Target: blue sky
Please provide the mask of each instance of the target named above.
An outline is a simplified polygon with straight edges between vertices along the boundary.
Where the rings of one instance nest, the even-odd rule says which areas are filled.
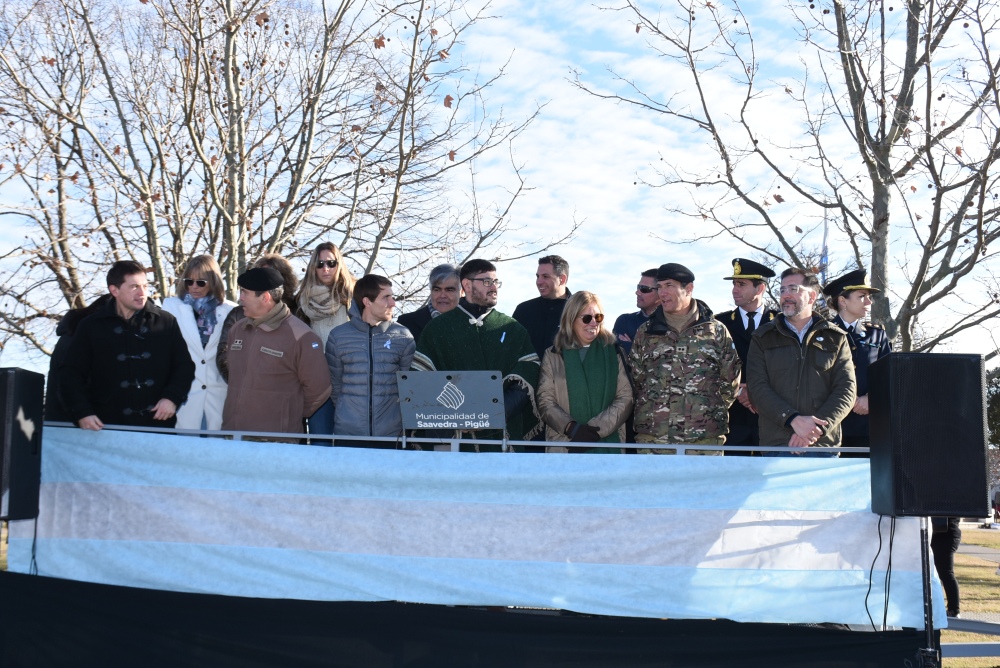
[[[633,289],[642,270],[667,262],[682,262],[696,273],[695,295],[717,311],[731,309],[728,276],[731,258],[751,255],[751,251],[731,239],[722,237],[689,245],[670,244],[662,239],[684,239],[702,230],[666,209],[685,193],[645,187],[636,181],[654,177],[653,170],[665,158],[695,165],[712,157],[703,137],[652,113],[594,98],[571,85],[572,70],[580,70],[585,81],[600,89],[613,85],[607,66],[635,79],[643,89],[660,97],[691,94],[675,66],[647,48],[648,33],[635,31],[635,21],[625,12],[603,11],[595,5],[568,0],[549,1],[499,0],[486,13],[494,18],[479,23],[466,35],[465,44],[455,55],[469,66],[468,78],[489,76],[506,64],[506,74],[487,94],[488,109],[514,120],[530,115],[538,105],[546,105],[538,118],[515,143],[514,156],[530,189],[516,204],[511,221],[517,230],[506,236],[507,255],[517,254],[517,244],[561,235],[575,219],[584,223],[573,242],[550,250],[564,256],[571,265],[570,288],[592,290],[602,298],[610,319],[635,309]],[[791,142],[800,138],[801,120],[784,89],[788,85],[799,91],[800,60],[813,58],[795,37],[787,8],[779,2],[754,2],[751,22],[757,42],[757,55],[765,65],[757,85],[766,96],[755,119],[774,142]],[[534,286],[535,258],[501,264],[499,274],[504,281],[499,308],[509,314],[520,301],[538,296]],[[504,199],[504,189],[512,186],[508,155],[496,151],[476,164],[481,199]],[[982,328],[963,336],[943,352],[990,352],[995,346],[991,332]],[[721,69],[707,94],[720,102],[739,94]],[[17,243],[18,236],[6,221],[0,225],[0,250]],[[833,265],[849,260],[843,241],[830,244]],[[821,236],[815,231],[807,235],[807,244],[819,246]],[[794,203],[781,211],[792,218]],[[402,304],[401,311],[413,310],[416,304]],[[674,11],[675,4],[664,3],[664,11]],[[768,193],[769,184],[762,181],[762,194]],[[809,233],[816,225],[802,224]]]
[[[532,190],[518,203],[513,216],[526,238],[539,238],[551,229],[564,229],[574,217],[586,222],[574,241],[553,250],[568,259],[571,267],[570,288],[592,290],[601,296],[610,315],[635,310],[633,290],[640,271],[667,262],[682,262],[696,274],[695,294],[718,312],[732,308],[727,277],[732,257],[752,257],[754,252],[732,239],[720,237],[690,245],[669,244],[661,239],[685,239],[702,232],[694,223],[666,210],[684,191],[635,185],[643,177],[651,179],[662,158],[693,164],[713,158],[705,137],[662,116],[591,97],[570,84],[571,70],[580,70],[586,83],[605,91],[614,85],[607,67],[634,79],[642,89],[660,98],[690,95],[676,65],[647,48],[648,32],[636,33],[634,19],[626,12],[603,11],[596,5],[565,1],[542,3],[519,0],[502,0],[493,4],[491,13],[499,18],[481,23],[466,41],[463,56],[468,64],[490,71],[510,59],[506,76],[488,97],[491,104],[502,104],[506,115],[526,114],[537,103],[547,104],[540,117],[516,143],[516,157],[525,163],[524,174]],[[801,140],[802,119],[798,108],[785,88],[802,93],[802,60],[814,69],[806,94],[816,95],[815,53],[796,39],[791,14],[782,2],[756,2],[749,16],[762,69],[756,83],[763,96],[752,119],[772,143],[787,144]],[[518,302],[538,295],[532,282],[536,263],[531,259],[504,264],[499,271],[505,281],[499,308],[510,313]],[[987,329],[982,327],[961,336],[939,352],[990,352],[1000,341]],[[820,247],[823,232],[817,221],[799,217],[793,201],[771,211],[806,230],[804,245]],[[732,64],[718,70],[707,95],[718,101],[739,100],[739,91],[729,80]],[[846,240],[834,237],[830,244],[831,266],[842,267],[852,259]],[[759,186],[762,199],[775,187],[762,172]],[[847,140],[832,147],[850,161],[851,141]],[[894,280],[902,279],[906,264],[901,258],[890,274]],[[792,154],[775,152],[793,170],[797,169]],[[663,12],[675,12],[676,4],[663,3]],[[920,191],[907,204],[919,205]]]

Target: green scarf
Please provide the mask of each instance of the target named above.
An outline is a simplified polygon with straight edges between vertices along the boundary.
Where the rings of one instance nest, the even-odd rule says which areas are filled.
[[[562,351],[566,375],[570,414],[575,421],[583,425],[605,410],[616,398],[619,363],[615,348],[596,338],[589,348],[583,360],[580,360],[580,349],[567,349]],[[600,440],[605,443],[621,443],[616,429],[609,435]]]

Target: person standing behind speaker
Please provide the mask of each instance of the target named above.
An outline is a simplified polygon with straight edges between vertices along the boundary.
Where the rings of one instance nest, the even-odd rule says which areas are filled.
[[[177,427],[183,429],[197,429],[220,430],[222,423],[222,413],[227,391],[227,383],[218,370],[216,358],[224,320],[236,304],[225,299],[223,281],[220,268],[215,258],[209,255],[201,255],[190,259],[176,286],[176,296],[164,299],[163,310],[175,316],[195,366],[195,376],[186,402],[177,410]]]
[[[297,307],[294,313],[318,335],[324,347],[332,330],[337,327],[348,322],[352,296],[356,280],[345,265],[339,248],[333,243],[325,242],[318,245],[311,255],[301,287],[295,299]],[[332,434],[334,429],[334,403],[329,398],[317,411],[307,418],[309,434]]]
[[[55,422],[73,422],[59,395],[59,368],[66,358],[78,325],[87,317],[106,305],[112,298],[110,294],[104,294],[87,306],[82,308],[71,309],[60,319],[56,332],[58,339],[50,358],[49,372],[47,377],[44,413],[44,420]]]
[[[138,261],[116,261],[107,274],[107,286],[113,299],[79,325],[67,356],[60,368],[60,395],[71,418],[83,429],[98,431],[108,424],[131,426],[171,428],[175,426],[177,409],[187,398],[194,376],[194,365],[175,317],[148,301],[147,271]]]
[[[961,541],[960,517],[932,517],[933,532],[931,546],[935,567],[941,580],[946,597],[947,617],[960,617],[960,596],[959,585],[954,572],[954,556],[958,549]]]
[[[857,390],[857,398],[851,412],[842,422],[842,445],[850,447],[869,447],[868,369],[871,363],[891,353],[889,338],[884,328],[867,320],[872,301],[871,295],[880,291],[867,284],[865,270],[859,269],[848,273],[828,283],[824,290],[837,314],[833,322],[847,332],[851,344]],[[844,453],[843,457],[867,457],[862,453]]]

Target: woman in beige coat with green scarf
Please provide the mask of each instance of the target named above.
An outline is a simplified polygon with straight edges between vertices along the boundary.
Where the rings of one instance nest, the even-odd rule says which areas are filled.
[[[591,292],[579,291],[568,300],[561,317],[560,326],[552,347],[547,350],[542,362],[537,397],[538,408],[546,425],[546,441],[601,442],[602,447],[586,449],[572,448],[570,452],[608,453],[621,452],[620,448],[607,446],[625,442],[625,422],[633,408],[633,393],[623,361],[617,351],[614,336],[603,324],[604,318],[603,307],[598,297]]]

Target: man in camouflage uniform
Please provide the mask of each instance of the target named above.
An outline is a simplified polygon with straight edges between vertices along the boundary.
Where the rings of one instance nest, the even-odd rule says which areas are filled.
[[[722,445],[728,430],[728,409],[735,399],[740,379],[741,363],[731,337],[706,304],[693,298],[694,274],[682,264],[668,263],[658,268],[657,286],[661,304],[638,330],[630,355],[634,371],[635,391],[635,420],[636,442],[640,444],[693,444]],[[647,448],[638,452],[659,454],[674,453],[673,449]],[[689,451],[693,454],[709,454],[722,455],[721,451]]]

